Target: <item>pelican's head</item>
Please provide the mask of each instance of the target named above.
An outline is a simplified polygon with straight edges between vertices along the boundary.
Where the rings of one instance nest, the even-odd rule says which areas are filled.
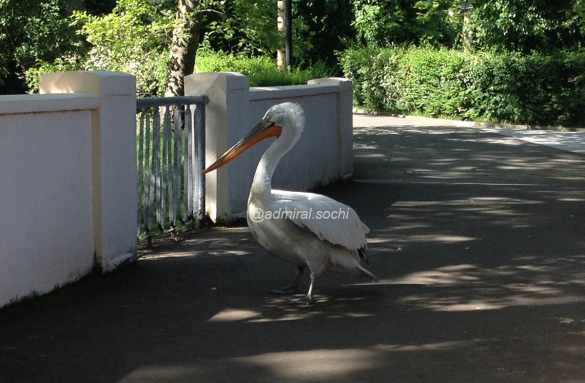
[[[260,119],[251,131],[223,154],[211,165],[203,172],[205,174],[222,167],[259,142],[267,138],[276,137],[286,151],[296,144],[302,133],[305,120],[304,113],[302,107],[298,104],[290,102],[286,102],[275,105],[268,109],[264,116]]]

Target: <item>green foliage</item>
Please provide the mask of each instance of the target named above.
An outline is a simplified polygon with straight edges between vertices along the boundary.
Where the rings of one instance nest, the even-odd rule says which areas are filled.
[[[169,54],[168,47],[172,25],[173,16],[172,12],[158,8],[146,0],[118,0],[117,4],[112,13],[102,16],[95,16],[80,12],[74,13],[73,17],[75,21],[81,25],[81,33],[91,47],[84,58],[83,69],[121,71],[133,74],[137,79],[138,91],[139,95],[156,94],[162,94],[166,85]]]
[[[503,96],[483,102],[492,105],[486,110],[469,101],[486,94],[478,84],[491,84],[492,88],[514,94],[507,83],[509,70],[531,73],[534,68],[522,69],[525,64],[548,68],[543,75],[552,76],[554,72],[549,61],[537,58],[558,56],[564,66],[569,53],[555,54],[557,50],[581,49],[585,30],[585,0],[293,0],[294,30],[294,56],[297,66],[308,69],[287,75],[274,71],[273,58],[250,59],[240,58],[255,56],[274,57],[280,38],[276,29],[277,0],[201,0],[197,13],[198,32],[205,32],[206,56],[199,59],[200,67],[208,65],[224,70],[243,66],[242,71],[262,83],[302,83],[305,77],[319,77],[321,73],[332,74],[321,62],[333,68],[336,64],[335,52],[357,43],[371,47],[392,47],[410,44],[425,47],[460,47],[461,30],[468,30],[477,52],[490,51],[474,56],[424,49],[417,55],[409,49],[370,49],[346,52],[343,57],[353,63],[364,62],[354,75],[369,79],[357,85],[366,89],[355,96],[371,108],[394,110],[418,110],[422,113],[441,114],[464,113],[469,118],[474,115],[491,116],[497,103],[508,112],[497,112],[509,119],[525,119],[530,113],[515,107],[515,100]],[[38,85],[39,73],[56,70],[120,70],[137,75],[139,95],[163,94],[168,76],[169,46],[177,0],[0,0],[0,92],[24,91],[22,81],[25,71],[27,83],[33,91]],[[439,71],[435,75],[453,96],[436,104],[422,97],[433,90],[429,68]],[[469,88],[464,99],[458,87],[463,78],[481,89]],[[474,6],[464,24],[460,8],[464,2]],[[223,56],[209,53],[209,49],[239,55]],[[483,78],[483,71],[497,71],[497,76]],[[412,77],[399,77],[406,67]],[[535,50],[549,52],[546,56],[530,53]],[[387,68],[395,69],[397,74],[387,75]],[[517,56],[509,51],[519,51],[527,54]],[[450,77],[460,67],[458,76]]]
[[[343,53],[341,59],[345,74],[354,80],[354,95],[356,104],[370,110],[404,114],[421,114],[436,117],[445,117],[546,125],[560,124],[565,125],[583,125],[585,121],[585,51],[565,51],[552,54],[507,52],[486,52],[471,54],[453,50],[422,48],[401,48],[391,49],[365,48],[349,50]]]
[[[251,86],[269,86],[286,85],[305,84],[308,80],[316,78],[326,77],[331,75],[330,70],[323,65],[317,65],[307,69],[300,69],[296,68],[289,72],[282,72],[278,71],[275,63],[272,58],[264,57],[248,57],[244,55],[239,55],[220,53],[216,53],[209,51],[201,51],[198,55],[196,66],[197,72],[210,72],[227,71],[238,72],[248,76]]]
[[[355,16],[353,24],[360,40],[369,46],[386,46],[407,43],[439,45],[452,45],[456,38],[457,32],[460,28],[460,20],[450,17],[449,11],[459,0],[353,0]]]
[[[278,46],[280,39],[277,29],[277,0],[230,0],[224,2],[218,9],[223,13],[222,17],[216,17],[209,22],[205,39],[205,44],[215,51],[221,51],[229,53],[244,53],[248,55],[273,55]]]
[[[389,46],[406,43],[410,44],[452,47],[460,45],[461,32],[464,26],[461,5],[468,3],[473,6],[464,28],[471,34],[475,49],[483,50],[489,49],[529,51],[533,49],[551,51],[561,49],[581,48],[583,41],[583,33],[581,29],[585,14],[585,7],[582,0],[436,0],[354,0],[355,19],[354,24],[359,39],[369,46]]]
[[[297,66],[306,67],[323,62],[332,67],[337,65],[335,51],[345,49],[353,37],[354,33],[351,23],[353,16],[353,10],[351,6],[351,0],[305,0],[301,1],[293,1],[293,54],[294,62]],[[224,15],[211,21],[205,37],[205,45],[215,51],[220,51],[233,54],[242,53],[251,56],[276,56],[276,50],[281,44],[281,38],[277,30],[277,0],[228,0],[221,9]]]
[[[582,46],[583,36],[579,28],[583,23],[583,19],[579,12],[581,0],[475,0],[473,10],[470,16],[470,30],[473,36],[474,44],[479,49],[495,48],[502,50],[518,50],[522,51],[539,50],[552,51],[562,49],[578,48]]]
[[[137,90],[139,95],[163,94],[165,88],[168,74],[169,53],[168,49],[173,17],[172,12],[155,6],[147,0],[119,0],[112,13],[99,16],[92,15],[86,12],[75,11],[71,18],[71,23],[79,28],[79,34],[88,44],[87,50],[81,53],[44,62],[26,72],[27,84],[32,91],[37,90],[39,77],[42,73],[60,70],[100,70],[121,71],[133,74],[137,79]]]
[[[70,24],[66,16],[66,0],[0,0],[0,93],[23,92],[22,76],[25,71],[39,62],[51,61],[58,57],[64,52],[74,51],[80,42],[75,37],[74,29]]]
[[[585,23],[582,21],[585,20],[585,0],[576,0],[574,8],[576,13],[580,16],[581,20],[581,27],[585,27]]]
[[[299,66],[306,67],[322,62],[331,67],[338,66],[337,58],[335,52],[348,48],[355,34],[352,26],[353,10],[350,0],[304,0],[293,2],[293,19],[294,24],[293,49],[294,63]]]

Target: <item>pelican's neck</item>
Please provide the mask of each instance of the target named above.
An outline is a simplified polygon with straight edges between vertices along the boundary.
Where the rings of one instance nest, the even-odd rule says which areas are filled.
[[[266,151],[261,158],[261,159],[256,170],[250,193],[250,197],[255,196],[261,197],[270,195],[272,188],[271,184],[273,175],[281,159],[295,144],[289,145],[284,142],[277,139]]]

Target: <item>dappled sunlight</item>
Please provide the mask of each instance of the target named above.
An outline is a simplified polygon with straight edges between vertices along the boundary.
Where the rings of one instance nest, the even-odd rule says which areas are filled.
[[[266,354],[239,359],[246,364],[257,365],[271,370],[276,377],[287,379],[303,380],[310,381],[324,379],[334,379],[343,377],[349,373],[354,373],[374,367],[375,359],[374,351],[358,349],[336,350],[317,350],[275,353]]]
[[[490,207],[496,205],[503,205],[508,206],[513,205],[542,204],[543,201],[516,199],[501,197],[494,197],[486,196],[484,197],[471,197],[467,199],[461,200],[428,201],[410,201],[398,202],[393,206],[400,207],[412,207],[435,206],[479,206],[484,205]]]
[[[404,133],[415,134],[422,134],[434,136],[438,136],[451,135],[460,131],[460,128],[453,128],[443,127],[439,129],[425,129],[428,128],[424,126],[410,127],[407,126],[400,130]]]
[[[160,246],[156,244],[153,248],[141,250],[139,261],[144,262],[178,258],[188,258],[204,256],[229,257],[243,256],[252,254],[254,243],[249,236],[246,228],[223,228],[219,229],[214,229],[205,236],[193,236],[185,239],[180,242],[170,243],[161,242]]]
[[[472,281],[477,281],[480,279],[476,276],[468,275],[468,271],[476,270],[476,266],[461,264],[463,265],[447,266],[435,269],[436,270],[416,272],[394,280],[393,283],[433,285],[455,285],[463,283],[468,283]]]
[[[356,157],[364,159],[384,159],[387,157],[383,154],[379,153],[369,153],[367,154],[361,154],[356,156]]]
[[[235,250],[203,251],[199,251],[189,250],[184,252],[178,251],[165,251],[153,254],[146,254],[140,257],[139,261],[151,261],[160,260],[168,258],[196,257],[200,255],[208,255],[221,257],[222,256],[241,256],[251,254],[250,251]]]
[[[567,296],[547,297],[537,298],[519,294],[520,295],[509,295],[502,299],[495,300],[485,299],[465,299],[461,297],[455,296],[438,297],[429,300],[426,296],[410,296],[402,299],[400,303],[416,306],[420,308],[429,309],[435,311],[466,311],[489,310],[497,310],[516,306],[551,305],[557,305],[573,303],[585,303],[585,297],[581,296]]]
[[[179,365],[147,365],[134,369],[119,381],[120,383],[174,381],[183,382],[206,381],[240,381],[237,377],[254,372],[254,381],[259,382],[349,382],[360,381],[360,377],[369,372],[383,371],[391,365],[400,368],[400,364],[417,354],[452,353],[478,346],[489,345],[490,341],[479,339],[471,339],[417,344],[388,344],[382,343],[360,348],[338,348],[334,349],[316,348],[311,350],[270,352],[240,357],[226,358],[219,360],[205,359]],[[390,362],[393,358],[401,358],[394,363]]]
[[[554,148],[564,149],[568,149],[577,153],[585,154],[585,132],[582,131],[578,132],[539,130],[526,130],[504,129],[483,129],[483,131],[493,133],[503,133],[516,139],[521,139],[526,142],[542,145]]]
[[[388,238],[370,237],[367,240],[368,244],[370,245],[379,244],[383,244],[392,243],[393,241],[392,239]],[[412,227],[406,227],[406,229],[410,229]]]
[[[375,139],[377,154],[385,148],[388,161],[383,169],[371,169],[368,161],[356,162],[357,181],[365,189],[369,187],[392,190],[394,195],[383,224],[374,228],[370,250],[373,259],[393,271],[390,275],[382,275],[377,285],[379,289],[391,289],[400,286],[420,286],[415,292],[403,294],[396,302],[413,309],[437,312],[463,312],[582,303],[585,299],[585,263],[583,259],[585,227],[581,218],[584,214],[585,158],[568,153],[544,148],[490,132],[449,127],[416,128],[399,123],[395,126],[359,129],[356,135],[356,151],[364,155],[368,150],[358,145]],[[435,267],[420,269],[418,260],[422,258]],[[390,254],[396,247],[402,251]]]
[[[292,282],[296,266],[272,256],[258,245],[246,228],[206,229],[183,235],[180,242],[155,240],[151,249],[141,249],[139,262],[106,275],[95,275],[51,295],[3,310],[0,319],[0,368],[12,368],[17,382],[21,374],[69,374],[75,381],[100,380],[123,383],[166,382],[352,383],[359,382],[581,382],[585,373],[585,157],[507,140],[496,134],[450,126],[430,128],[409,125],[403,120],[399,127],[356,129],[354,179],[315,190],[352,206],[371,230],[368,239],[368,267],[380,278],[375,282],[358,274],[332,272],[317,276],[312,304],[306,301],[307,273],[298,294],[272,295],[269,291]],[[35,372],[20,368],[28,363]]]
[[[562,182],[579,182],[585,179],[584,172],[575,173],[573,169],[566,168],[561,164],[572,164],[585,170],[585,159],[564,152],[545,153],[541,148],[511,137],[505,137],[495,133],[466,128],[433,126],[417,128],[401,124],[390,127],[355,128],[355,157],[364,159],[363,163],[356,163],[356,171],[362,179],[378,174],[382,174],[379,170],[382,165],[386,170],[383,174],[395,182],[430,181],[448,181],[464,182],[482,177],[484,183],[494,183],[495,170],[498,170],[497,183],[507,183],[516,177],[519,172],[528,172],[534,176],[554,170],[559,173],[550,177]],[[384,158],[384,163],[370,163],[367,159],[369,153],[375,153],[375,158]],[[583,145],[585,133],[579,135],[579,145]]]
[[[227,308],[219,312],[209,319],[210,322],[228,322],[235,321],[248,320],[260,316],[261,314],[255,311],[242,309],[231,309]]]
[[[484,186],[521,187],[545,187],[548,185],[540,184],[516,183],[485,182],[459,182],[439,180],[431,180],[427,179],[418,181],[414,180],[407,181],[407,180],[386,179],[374,178],[369,179],[367,178],[358,178],[351,180],[356,183],[371,184],[399,185],[404,184],[431,185],[472,186]],[[541,190],[541,194],[552,193],[556,192],[549,190]]]
[[[121,383],[175,381],[185,382],[206,381],[216,381],[220,377],[224,378],[233,377],[228,381],[239,381],[237,373],[247,373],[254,372],[254,381],[268,382],[273,381],[288,381],[303,382],[334,381],[343,378],[348,374],[358,373],[374,367],[376,352],[368,350],[349,349],[347,350],[319,350],[269,353],[237,358],[224,359],[220,362],[212,361],[204,361],[185,366],[149,366],[138,368],[119,381]]]
[[[355,146],[356,149],[363,150],[375,150],[380,148],[376,145],[370,144],[362,144],[356,143]]]
[[[380,233],[386,233],[395,243],[450,243],[478,241],[485,235],[478,233],[472,236],[450,230],[446,232],[444,228],[428,224],[428,219],[445,221],[446,226],[449,227],[448,220],[457,219],[458,222],[481,222],[487,227],[504,225],[510,228],[521,229],[527,229],[535,225],[529,210],[534,206],[546,204],[543,200],[498,197],[489,194],[485,196],[474,196],[464,199],[440,200],[407,200],[395,202],[392,206],[392,213],[387,216],[391,223],[387,228],[381,229]]]
[[[253,323],[283,322],[294,321],[310,320],[318,318],[331,320],[350,319],[356,319],[374,317],[373,313],[361,310],[358,305],[365,302],[366,297],[362,296],[354,297],[333,297],[322,294],[315,294],[312,303],[308,303],[304,294],[298,294],[291,296],[266,298],[262,308],[261,314],[249,319],[248,322]]]
[[[139,257],[139,262],[150,261],[157,261],[162,259],[171,258],[197,257],[196,256],[205,253],[201,251],[187,251],[183,252],[179,251],[166,251],[168,252],[163,252],[147,255],[143,255],[140,259]]]
[[[478,238],[455,235],[443,234],[422,234],[420,235],[409,235],[404,238],[396,239],[396,242],[415,242],[422,243],[420,242],[431,243],[450,243],[467,242],[476,240]]]
[[[363,127],[354,127],[354,133],[361,134],[382,135],[399,135],[400,133],[401,132],[397,131],[386,129],[380,129],[376,127],[365,128]],[[364,145],[359,143],[358,143],[357,145]]]
[[[558,201],[563,202],[585,202],[585,198],[559,198]]]
[[[522,141],[521,141],[506,137],[500,137],[498,138],[484,138],[464,139],[458,138],[448,139],[448,141],[459,142],[481,143],[492,144],[504,145],[517,146],[522,145]]]
[[[515,260],[513,264],[490,267],[483,267],[471,264],[463,264],[440,267],[432,270],[415,272],[386,282],[393,284],[410,284],[440,287],[440,291],[430,291],[402,297],[400,302],[420,309],[442,311],[493,310],[517,306],[548,305],[585,302],[585,261],[578,257],[570,260],[556,259],[541,260],[531,259],[534,264],[524,264],[528,259]]]

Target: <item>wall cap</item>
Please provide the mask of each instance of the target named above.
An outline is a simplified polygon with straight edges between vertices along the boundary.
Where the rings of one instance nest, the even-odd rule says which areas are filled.
[[[256,87],[250,88],[250,101],[258,100],[269,99],[289,98],[309,96],[314,96],[339,92],[339,86],[333,85],[309,84],[311,85],[273,86],[275,87]]]
[[[352,80],[346,78],[340,77],[328,77],[326,78],[322,78],[309,80],[306,84],[313,85],[337,85],[341,87],[343,89],[351,88],[352,86]]]
[[[6,95],[0,96],[0,115],[40,113],[96,109],[99,105],[99,99],[93,95],[73,94],[44,94],[40,95],[36,94],[32,95],[27,94],[23,95]]]
[[[225,85],[226,89],[231,91],[236,90],[247,90],[249,87],[249,83],[248,78],[244,75],[240,73],[234,72],[201,72],[199,73],[195,73],[189,76],[187,76],[186,81],[194,81],[197,83],[213,83],[217,81],[225,81]]]
[[[85,93],[100,96],[134,96],[136,91],[136,81],[135,77],[127,73],[106,71],[71,71],[63,72],[49,73],[42,75],[40,83],[40,93],[44,94],[47,93]]]

